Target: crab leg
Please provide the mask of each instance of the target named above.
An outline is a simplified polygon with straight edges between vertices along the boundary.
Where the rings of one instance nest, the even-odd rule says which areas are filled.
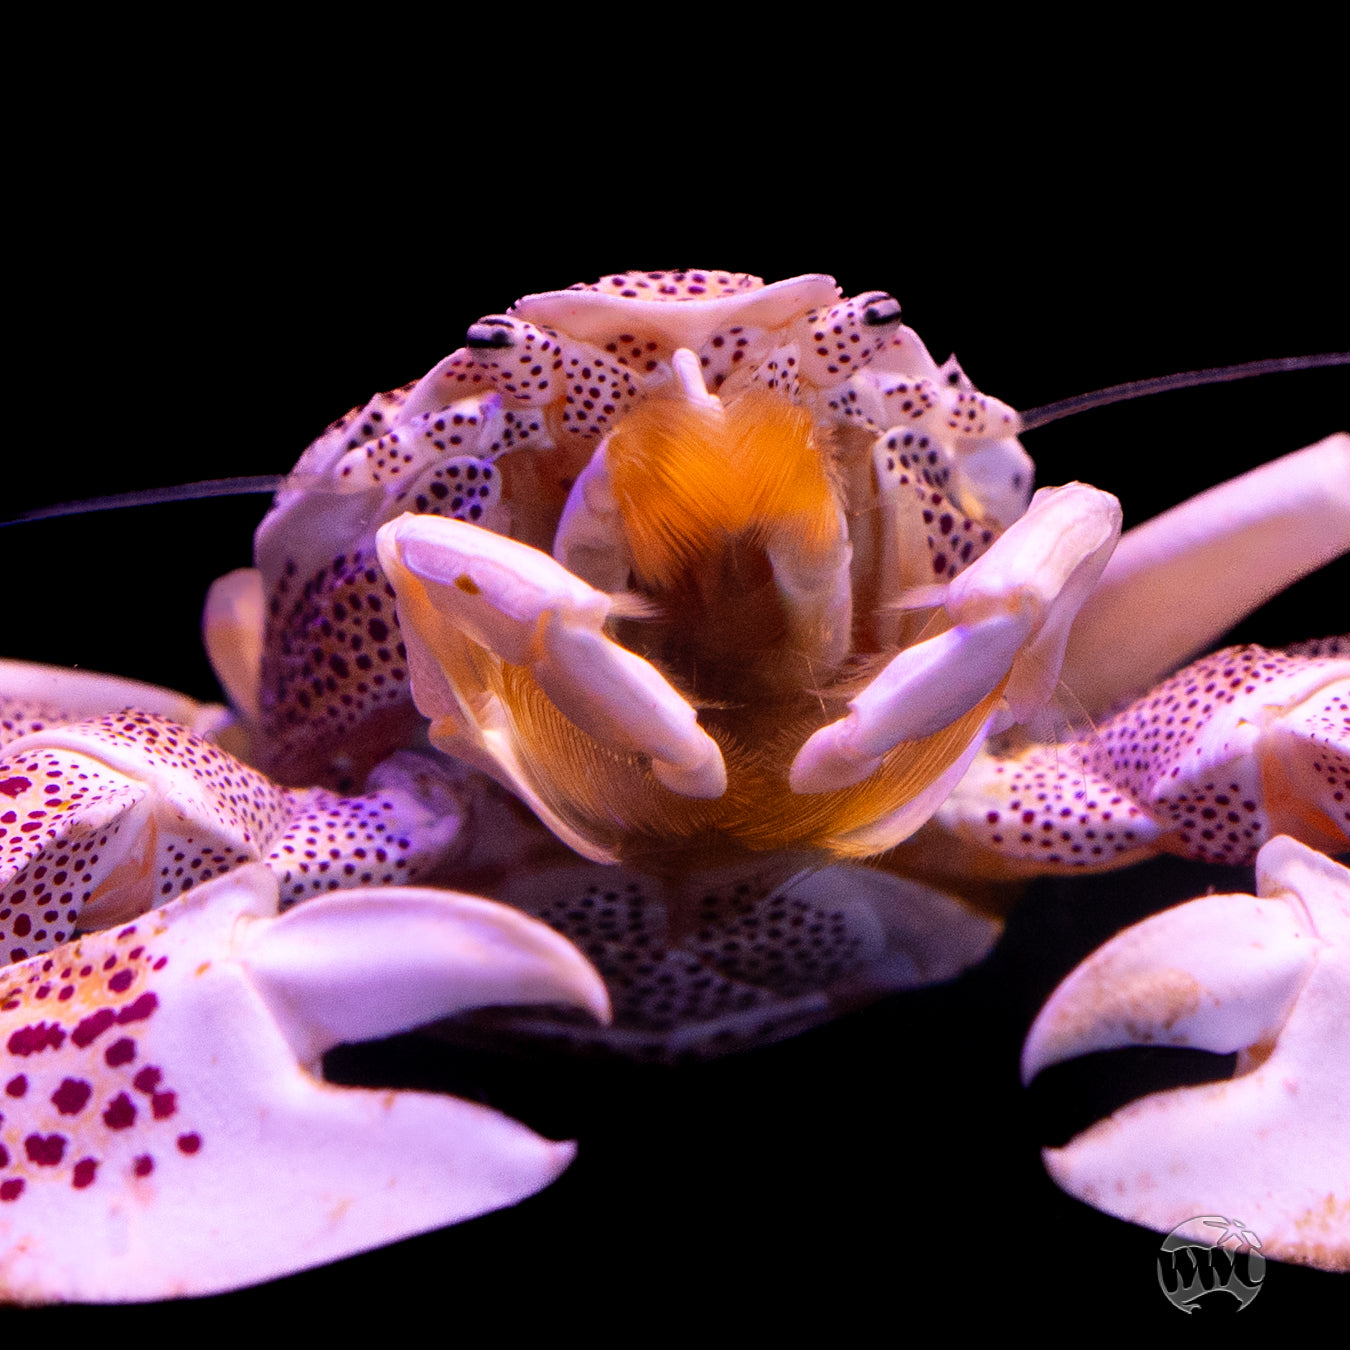
[[[614,495],[607,453],[608,442],[602,442],[581,473],[568,497],[554,540],[553,556],[564,568],[596,589],[605,592],[619,592],[627,587],[633,561],[622,528],[622,521]]]
[[[265,861],[281,879],[285,904],[335,888],[421,879],[460,843],[465,814],[453,784],[426,759],[393,757],[377,790],[355,798],[320,790],[283,790],[224,751],[164,717],[128,710],[70,724],[44,725],[28,703],[23,728],[37,727],[0,749],[0,958],[18,961],[65,942],[75,932],[124,922],[197,884],[249,861]]]
[[[202,704],[172,690],[105,674],[13,660],[0,660],[0,748],[32,731],[130,708],[164,717],[204,737],[218,735],[230,722],[228,710],[217,704]]]
[[[1256,646],[1226,649],[1194,663],[1075,742],[1028,746],[1014,755],[982,753],[935,819],[972,851],[967,861],[979,872],[1004,875],[1118,866],[1161,850],[1230,865],[1247,863],[1265,840],[1282,833],[1335,852],[1350,842],[1350,641],[1329,638],[1314,655],[1268,651]]]
[[[1350,550],[1350,436],[1339,434],[1226,482],[1125,533],[1073,627],[1063,669],[1063,680],[1092,716],[1143,692],[1215,640],[1247,614],[1292,583]]]
[[[0,1163],[0,1294],[17,1301],[129,1301],[218,1292],[299,1270],[517,1202],[552,1181],[574,1156],[572,1144],[551,1142],[487,1108],[424,1093],[338,1089],[316,1078],[322,1053],[340,1041],[388,1036],[487,1002],[561,1002],[607,1017],[607,1000],[597,976],[565,940],[514,910],[456,893],[391,889],[324,897],[276,919],[277,884],[266,869],[254,865],[202,886],[133,926],[90,937],[10,969],[0,979],[0,1016],[9,1064]]]
[[[1257,861],[1257,896],[1219,894],[1190,902],[1128,929],[1089,957],[1055,992],[1030,1031],[1021,1063],[1024,1082],[1056,1062],[1093,1051],[1139,1044],[1181,1045],[1240,1056],[1234,1080],[1155,1094],[1132,1103],[1044,1158],[1051,1175],[1065,1190],[1111,1213],[1165,1232],[1192,1215],[1220,1212],[1239,1216],[1261,1237],[1264,1255],[1329,1269],[1350,1270],[1350,932],[1350,871],[1286,837],[1276,837],[1262,849]]]
[[[261,697],[260,685],[263,657],[266,607],[262,575],[256,568],[239,568],[217,579],[208,592],[202,619],[203,639],[214,671],[232,706],[238,710],[249,728],[256,726],[260,719]]]
[[[1044,705],[1055,686],[1070,623],[1101,572],[1119,533],[1119,506],[1115,498],[1081,483],[1037,492],[1027,513],[945,589],[944,609],[955,626],[947,632],[904,650],[850,706],[849,715],[815,732],[798,753],[790,776],[795,792],[824,792],[855,784],[876,770],[883,754],[901,742],[924,737],[972,709],[1006,680],[1005,698],[1013,721],[1023,720]]]

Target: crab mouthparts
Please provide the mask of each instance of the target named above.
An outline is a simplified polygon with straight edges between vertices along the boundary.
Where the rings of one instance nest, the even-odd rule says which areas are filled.
[[[725,409],[675,401],[647,403],[630,416],[607,442],[609,468],[637,593],[652,603],[659,621],[627,623],[624,643],[662,666],[694,704],[726,704],[736,722],[810,686],[832,683],[850,643],[851,593],[846,580],[851,552],[839,499],[807,413],[772,395],[750,392]]]
[[[858,651],[854,633],[853,562],[841,475],[809,412],[768,391],[750,390],[724,406],[712,397],[648,401],[617,426],[587,473],[603,482],[604,506],[582,526],[596,568],[578,567],[586,580],[535,550],[456,522],[411,517],[386,527],[381,557],[398,593],[402,628],[410,635],[415,695],[443,749],[471,758],[517,791],[566,842],[596,860],[676,861],[693,847],[704,857],[816,847],[844,857],[879,853],[922,823],[962,770],[1003,690],[997,679],[939,726],[860,754],[860,769],[844,782],[794,785],[791,772],[803,746],[823,727],[847,721],[851,700],[896,651]],[[578,527],[564,518],[556,553],[576,568],[566,533]]]

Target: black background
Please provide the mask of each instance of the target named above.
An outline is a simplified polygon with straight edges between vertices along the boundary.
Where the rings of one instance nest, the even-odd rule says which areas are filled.
[[[800,108],[728,145],[676,111],[608,137],[530,119],[527,137],[491,101],[463,104],[446,91],[447,109],[379,142],[314,116],[245,131],[230,113],[200,119],[169,99],[85,124],[79,145],[42,143],[16,202],[20,226],[0,516],[56,501],[224,475],[284,471],[327,422],[371,393],[412,379],[461,342],[466,324],[524,295],[627,267],[717,266],[778,278],[813,269],[834,274],[845,292],[889,289],[939,360],[954,349],[979,387],[1023,408],[1129,378],[1347,346],[1345,251],[1312,172],[1271,179],[1255,146],[1221,158],[1179,140],[1145,155],[1126,140],[1071,171],[1046,171],[1068,154],[1055,119],[1003,131],[996,147],[962,143],[899,105],[869,140],[801,141]],[[555,1133],[580,1138],[580,1159],[555,1187],[516,1209],[275,1284],[202,1303],[101,1313],[143,1328],[276,1313],[434,1319],[447,1336],[483,1316],[511,1326],[762,1335],[824,1315],[847,1341],[878,1325],[898,1341],[923,1317],[982,1330],[1025,1315],[1043,1324],[1176,1321],[1154,1283],[1158,1236],[1104,1217],[1062,1195],[1042,1174],[1038,1146],[1085,1119],[1051,1092],[1023,1093],[1015,1074],[1021,1038],[1045,995],[1080,957],[1126,921],[1207,886],[1247,888],[1250,878],[1162,862],[1115,878],[1036,888],[990,962],[954,985],[895,999],[787,1044],[711,1065],[672,1070],[464,1062],[456,1079]],[[114,672],[216,697],[197,633],[202,596],[211,578],[247,562],[264,498],[141,508],[0,530],[8,656]],[[1094,413],[1027,436],[1042,484],[1082,478],[1121,495],[1128,523],[1345,425],[1343,373],[1331,370],[1180,394]],[[1345,628],[1345,564],[1299,587],[1243,626],[1241,636],[1274,644]],[[1249,1323],[1344,1299],[1343,1279],[1274,1265]],[[1151,1069],[1132,1063],[1066,1090],[1069,1097]]]

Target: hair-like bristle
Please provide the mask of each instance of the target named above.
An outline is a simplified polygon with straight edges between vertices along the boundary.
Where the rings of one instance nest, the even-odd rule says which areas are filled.
[[[809,413],[766,391],[749,391],[723,412],[682,401],[656,399],[639,407],[612,433],[608,451],[611,479],[639,581],[658,591],[674,589],[700,564],[718,561],[739,539],[761,547],[790,546],[811,563],[839,543],[840,516],[824,455],[815,438]]]
[[[804,680],[829,682],[842,655],[839,631],[847,617],[832,626],[811,610],[813,584],[827,591],[832,576],[847,567],[845,526],[828,447],[822,446],[809,413],[770,391],[751,390],[721,409],[678,400],[650,401],[624,420],[611,436],[607,453],[609,471],[638,588],[655,599],[659,612],[643,632],[629,632],[641,653],[661,665],[697,706],[710,703],[753,704],[786,696]]]
[[[727,533],[734,530],[742,508],[723,450],[726,440],[725,418],[716,410],[679,401],[654,400],[639,407],[610,436],[608,454],[613,488],[640,583],[657,590],[669,590]]]
[[[522,764],[528,766],[532,787],[553,811],[580,834],[628,861],[656,863],[697,843],[712,857],[738,850],[818,849],[840,856],[861,857],[878,852],[874,845],[857,843],[856,833],[899,810],[945,772],[968,746],[1002,692],[1002,684],[975,708],[932,736],[898,745],[885,756],[881,768],[861,783],[836,792],[797,795],[788,786],[788,769],[795,751],[822,720],[817,718],[785,730],[777,745],[766,752],[748,749],[713,724],[706,727],[722,749],[728,772],[728,789],[720,799],[696,800],[672,792],[657,782],[644,755],[605,748],[566,719],[523,667],[500,665],[491,682],[510,714]]]
[[[838,544],[841,531],[838,500],[829,475],[827,455],[807,411],[768,391],[750,389],[727,409],[731,464],[742,503],[746,528],[765,546],[791,547],[808,563],[817,563]]]
[[[630,620],[640,622],[649,622],[662,618],[663,608],[660,603],[637,592],[625,590],[608,593],[610,605],[607,618],[612,621]]]
[[[530,784],[547,806],[581,835],[622,858],[642,853],[642,841],[666,841],[667,849],[714,831],[717,802],[680,796],[658,784],[644,755],[605,747],[566,718],[539,687],[528,668],[499,663],[492,685],[511,717],[520,762],[530,777]]]
[[[738,789],[717,825],[748,850],[760,851],[784,848],[819,848],[843,857],[864,857],[879,851],[874,845],[857,843],[855,834],[895,813],[941,776],[966,750],[1002,694],[1005,681],[975,707],[934,734],[919,740],[902,742],[886,754],[880,768],[861,783],[833,792],[800,795],[791,791],[786,777],[791,758],[806,738],[797,727],[784,737],[782,748],[790,754],[768,757],[754,765],[737,763],[734,756],[727,759],[729,777]],[[807,734],[818,728],[809,724]],[[748,768],[750,773],[735,781]]]

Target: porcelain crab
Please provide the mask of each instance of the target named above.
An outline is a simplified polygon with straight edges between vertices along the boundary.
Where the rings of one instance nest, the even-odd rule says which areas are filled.
[[[1060,647],[1068,627],[1068,620],[1072,615],[1071,603],[1055,607],[1066,592],[1072,601],[1091,588],[1092,570],[1105,563],[1102,556],[1107,550],[1114,528],[1110,520],[1108,507],[1100,499],[1100,495],[1089,499],[1094,504],[1095,520],[1091,512],[1073,513],[1075,522],[1087,518],[1091,526],[1089,543],[1072,552],[1067,563],[1061,562],[1053,580],[1038,589],[1038,581],[1045,570],[1051,568],[1053,549],[1037,544],[1030,565],[1014,557],[1014,566],[1020,565],[1022,568],[1010,586],[1005,575],[993,582],[982,592],[973,582],[966,585],[964,591],[974,592],[973,599],[966,595],[973,607],[984,606],[986,609],[995,608],[999,600],[1024,585],[1038,602],[1039,613],[1029,616],[1015,612],[1012,618],[997,613],[993,617],[981,612],[971,624],[962,624],[963,614],[949,610],[949,617],[957,620],[956,627],[975,628],[975,641],[986,635],[994,655],[992,663],[997,669],[990,675],[987,669],[980,673],[981,681],[993,680],[991,688],[960,690],[952,703],[944,703],[936,712],[923,702],[923,691],[934,690],[939,701],[951,694],[952,672],[963,670],[963,663],[947,661],[942,645],[933,650],[937,658],[930,666],[920,661],[917,658],[908,658],[918,669],[912,668],[911,665],[902,665],[892,670],[890,665],[886,665],[890,686],[883,681],[879,687],[884,697],[878,700],[883,706],[883,716],[868,723],[868,731],[876,722],[883,722],[894,707],[909,708],[921,704],[926,718],[940,720],[952,707],[972,699],[969,706],[961,710],[963,714],[980,712],[980,716],[974,718],[974,725],[962,729],[961,744],[956,754],[948,747],[945,762],[940,762],[935,771],[932,766],[924,766],[931,776],[929,783],[906,796],[911,785],[906,785],[906,791],[899,794],[905,804],[880,813],[890,834],[861,839],[858,851],[870,851],[873,847],[890,841],[892,834],[904,833],[910,825],[916,824],[947,795],[947,791],[961,775],[958,770],[965,767],[961,757],[977,752],[992,713],[992,707],[984,708],[980,705],[996,692],[1002,695],[1004,691],[997,688],[1004,675],[1013,676],[1012,668],[1018,663],[1024,643],[1034,648],[1036,640],[1049,633],[1042,645],[1052,649],[1048,657],[1043,650],[1035,653],[1037,660],[1023,662],[1023,666],[1032,666],[1034,674],[1028,674],[1025,669],[1015,672],[1019,689],[1027,690],[1023,706],[1024,709],[1029,709],[1039,697],[1044,697],[1045,687],[1053,684],[1056,652],[1053,650],[1058,639]],[[567,842],[580,843],[587,852],[600,853],[610,844],[608,840],[596,840],[593,819],[585,823],[584,829],[563,819],[556,808],[549,808],[537,789],[532,789],[528,772],[516,768],[512,777],[512,766],[509,761],[513,758],[518,766],[523,756],[500,751],[494,759],[483,745],[473,743],[476,736],[480,742],[487,742],[488,746],[500,745],[500,738],[494,743],[490,735],[491,727],[486,728],[470,718],[466,718],[463,705],[483,702],[480,690],[470,690],[467,694],[461,690],[452,690],[456,701],[451,705],[435,707],[433,715],[449,726],[443,726],[442,733],[458,752],[497,778],[507,777],[513,787],[526,789],[527,799],[531,790],[534,790],[536,801],[545,807],[543,814],[546,820],[552,810],[554,824],[561,823],[564,830],[570,830],[571,837]],[[846,570],[850,572],[859,555],[867,552],[867,548],[855,542],[853,532],[848,533],[848,545],[853,549],[853,559],[841,563],[843,550],[839,546],[839,532],[836,528],[832,560],[828,548],[822,550],[822,557],[810,559],[816,565],[804,582],[793,574],[791,551],[779,548],[779,556],[774,555],[774,541],[769,541],[762,551],[768,557],[770,571],[781,594],[791,593],[802,598],[800,609],[807,616],[797,621],[796,633],[809,629],[822,650],[829,651],[831,644],[840,642],[838,628],[832,633],[821,630],[819,621],[814,617],[814,611],[829,614],[837,609],[837,601],[845,589],[856,591],[856,587],[846,588],[839,578]],[[963,462],[958,447],[946,447],[947,455],[929,466],[934,479],[923,485],[934,493],[949,483],[954,476],[958,483],[957,491],[973,495],[982,512],[998,522],[1012,524],[997,519],[999,492],[1006,499],[1030,485],[1027,481],[1016,484],[1017,469],[1013,466],[1024,465],[1016,449],[1003,444],[979,463],[1007,466],[1007,471],[1001,475],[990,470],[984,477],[995,485],[983,501],[975,490],[980,486],[980,475],[974,468],[963,478]],[[606,581],[605,568],[608,567],[611,572],[626,561],[609,550],[609,556],[605,556],[605,548],[597,547],[597,520],[602,520],[607,503],[603,491],[595,491],[597,482],[603,482],[603,465],[586,480],[577,497],[587,509],[579,507],[566,519],[574,556],[600,554],[598,562],[591,561],[600,570],[589,572],[592,580]],[[894,618],[897,626],[910,621],[910,610],[898,607],[915,600],[927,601],[929,610],[934,609],[932,589],[925,592],[920,588],[941,585],[942,583],[931,580],[931,575],[921,579],[912,572],[906,577],[888,579],[882,569],[858,568],[867,578],[873,593],[871,603],[875,604],[878,615],[882,615],[887,620]],[[713,398],[721,395],[733,371],[721,371],[710,361],[696,370],[688,360],[674,360],[675,352],[682,349],[674,346],[669,353],[670,372],[666,378],[667,387],[681,403],[695,408],[706,407]],[[461,576],[467,576],[472,585],[484,589],[478,576],[469,572],[468,568],[497,561],[497,555],[491,551],[499,546],[475,538],[467,554],[462,543],[463,531],[451,531],[450,549],[454,561],[447,575],[450,588],[462,594],[469,594],[469,588],[456,585]],[[521,426],[519,416],[513,424],[508,415],[521,410],[511,407],[509,396],[517,391],[496,388],[486,376],[479,378],[479,385],[487,385],[493,392],[471,396],[478,400],[479,413],[467,412],[466,419],[480,414],[485,402],[490,404],[494,397],[502,396],[498,405],[490,407],[488,415],[518,428],[515,434],[521,444],[513,445],[513,451],[522,454],[530,449],[532,436],[537,446],[542,427]],[[568,620],[581,616],[584,618],[588,604],[594,614],[595,601],[591,598],[601,589],[598,585],[577,592],[580,598],[577,604],[572,604],[573,595],[569,593],[570,583],[549,572],[544,584],[553,588],[547,591],[547,603],[531,615],[531,622],[552,610],[560,610]],[[616,703],[620,708],[636,693],[660,702],[666,696],[658,685],[655,694],[649,677],[644,674],[627,683],[618,682],[619,698],[610,700],[603,708],[599,720],[604,723],[603,730],[613,736],[614,709]],[[470,349],[470,357],[461,357],[459,365],[454,365],[455,357],[448,360],[446,368],[454,370],[456,379],[462,374],[472,388],[474,376],[472,375],[479,353],[497,353],[510,349],[495,345],[497,339],[493,330],[515,332],[510,324],[491,324],[486,325],[490,335],[482,339],[481,345]],[[597,713],[586,707],[578,708],[578,702],[585,703],[575,689],[562,689],[556,682],[543,687],[555,705],[563,706],[574,713],[573,725],[580,724],[582,731],[592,735]],[[247,661],[237,663],[236,670],[231,670],[228,655],[219,663],[237,701],[247,711],[251,706],[261,711],[262,699],[248,687]],[[581,649],[587,652],[586,660],[596,653],[604,660],[609,649],[594,640],[599,626],[598,622],[563,624],[565,640],[589,644]],[[688,757],[681,759],[687,743],[676,738],[673,754],[666,760],[659,754],[653,755],[653,749],[664,749],[664,746],[653,746],[640,740],[637,745],[621,744],[620,749],[629,754],[652,757],[659,763],[670,763],[679,772],[688,769]],[[503,569],[511,580],[517,586],[522,578],[533,581],[532,567],[547,572],[532,554],[524,555],[515,550],[503,550],[507,556]],[[297,490],[305,495],[305,502],[331,514],[353,504],[340,498],[360,495],[337,493],[311,493],[308,490],[313,485],[298,480]],[[354,747],[354,738],[350,736],[351,722],[346,720],[346,713],[339,713],[336,719],[344,734],[344,753],[352,757],[354,764],[338,764],[335,775],[356,774],[364,766],[360,763],[361,751],[359,746]],[[831,424],[838,441],[848,441],[860,426],[875,430],[847,408],[842,411],[831,409]],[[492,650],[491,642],[484,642],[482,639],[496,635],[486,633],[482,619],[477,621],[470,615],[467,619],[461,613],[453,618],[452,626],[456,631],[467,634],[477,647]],[[817,757],[836,771],[839,760],[847,758],[846,751],[851,751],[857,745],[857,736],[835,733],[835,741],[827,746],[827,752]],[[271,660],[283,665],[287,659],[304,663],[304,654],[297,656],[293,643],[262,643],[264,650],[271,650]],[[816,728],[816,733],[838,725],[852,714],[843,710],[858,697],[846,698],[838,688],[831,695],[841,716],[824,721]],[[916,421],[924,417],[952,418],[956,406],[943,403],[940,397],[935,397],[931,403],[915,412]],[[940,524],[936,536],[934,536],[934,544],[925,544],[926,560],[930,566],[939,558],[952,556],[944,552],[946,537],[954,525],[944,532]],[[629,613],[616,615],[619,620],[640,632],[643,624],[650,626],[656,619],[634,607]],[[322,546],[324,534],[312,521],[307,521],[302,528],[294,531],[294,537],[304,539],[308,548],[311,544]],[[623,399],[628,396],[624,376],[611,366],[609,388],[617,391],[615,404],[616,421]],[[323,750],[324,767],[317,769],[315,761],[298,774],[301,778],[316,778],[316,777],[330,777],[335,772],[327,767],[333,757],[328,749]],[[491,493],[482,493],[483,484],[479,482],[479,496],[468,508],[470,512],[475,504],[483,509],[488,519],[493,509],[500,509],[501,499],[492,500]],[[219,616],[221,612],[218,606],[215,620],[216,630],[233,633],[232,650],[248,649],[237,641],[240,630],[248,631],[247,624],[237,624],[232,628],[226,623],[222,631]],[[785,844],[805,844],[814,847],[824,841],[814,834],[802,840],[778,838],[768,840],[768,848],[783,848]],[[853,754],[849,767],[861,765],[867,769],[867,761],[890,753],[893,747],[888,745],[873,753],[858,752]],[[248,605],[247,583],[235,583],[240,589],[224,596],[231,604]],[[816,515],[826,516],[828,512],[819,508],[821,500],[829,497],[835,489],[825,474],[825,489],[817,488]],[[902,721],[897,723],[900,734],[897,743],[910,743],[917,739],[916,729]],[[696,745],[702,748],[703,759],[699,760],[697,755],[692,757],[695,780],[710,758],[703,741],[696,741]],[[405,555],[419,546],[417,538],[395,538],[394,547]],[[432,505],[433,501],[448,501],[453,509],[454,497],[449,494],[448,478],[444,475],[435,481],[447,489],[447,497],[438,497],[431,493],[427,505]],[[354,517],[362,522],[361,528],[366,531],[370,521],[368,512],[368,500],[360,503]],[[560,645],[551,649],[550,654],[562,652],[561,657],[555,657],[555,664],[566,669],[569,659],[576,660]],[[889,372],[898,376],[889,390],[893,394],[897,385],[904,382],[917,380],[913,371]],[[582,479],[594,458],[587,459],[579,449],[575,455],[577,461],[582,461],[579,465],[573,466]],[[968,535],[979,524],[976,517],[967,512],[959,527]],[[953,437],[952,439],[959,441],[961,438],[979,442],[982,438],[997,447],[999,442],[1007,442],[1007,436]],[[533,533],[537,537],[539,526],[537,521],[527,521],[527,523],[519,528],[528,540]],[[406,707],[389,714],[387,707],[379,711],[388,714],[386,721],[395,721],[408,715]],[[286,738],[279,733],[274,736],[262,736],[263,745],[280,745]],[[890,319],[891,311],[880,304],[872,312],[883,321]],[[620,736],[635,737],[642,729],[621,725],[619,729]],[[347,537],[342,555],[344,562],[350,561],[351,551],[356,547]],[[799,542],[803,538],[802,527],[794,522],[790,538]],[[260,541],[260,562],[267,557],[266,528]],[[771,656],[763,664],[772,666],[774,656],[784,648],[780,641],[778,647],[769,646]],[[930,798],[914,808],[909,803],[919,801],[926,787],[932,787]],[[979,546],[990,547],[994,539],[980,539],[971,551],[976,556]],[[973,400],[974,393],[961,387],[959,378],[952,387]],[[298,466],[301,475],[314,472],[312,459],[308,467],[304,461]],[[769,348],[771,354],[793,345],[785,341]],[[511,650],[494,653],[510,665]],[[312,738],[296,733],[296,739],[303,745],[308,743],[312,745]],[[600,498],[599,508],[585,501],[588,494]],[[906,695],[902,700],[889,697],[893,687]],[[645,468],[640,449],[633,458],[640,468]],[[1296,570],[1316,564],[1315,561],[1303,561],[1294,565]],[[887,726],[882,735],[897,735],[897,726]],[[439,463],[436,471],[443,470],[447,473],[455,465]],[[885,552],[877,546],[875,540],[870,543],[874,556]],[[342,690],[328,690],[337,693],[339,707],[350,707],[350,704],[344,705],[341,700]],[[344,678],[330,663],[328,670],[335,678]],[[622,656],[613,660],[618,665],[632,667]],[[465,479],[472,465],[458,465]],[[1057,540],[1062,532],[1057,525],[1049,534]],[[986,450],[988,447],[970,447],[967,456],[974,457],[974,450]],[[557,494],[545,515],[557,509]],[[817,526],[818,532],[828,535],[828,520],[823,527]],[[833,844],[840,832],[836,829],[827,839]],[[725,335],[714,332],[706,338],[708,342]],[[585,440],[585,435],[576,438],[571,427],[565,428],[573,439]],[[777,376],[770,374],[760,382],[770,384]],[[793,751],[798,751],[808,738],[800,738]],[[846,852],[850,841],[846,837],[839,851]],[[445,576],[432,576],[429,580],[444,583]],[[650,376],[667,372],[655,369],[644,373]],[[441,548],[438,538],[432,537],[432,547]],[[956,432],[969,427],[960,425],[947,429]],[[726,402],[731,402],[733,389],[726,391]],[[771,365],[771,358],[765,358],[763,365],[766,370]],[[932,384],[936,367],[926,376]],[[646,358],[657,362],[658,369],[662,363],[654,355]],[[547,501],[547,493],[531,501]],[[956,604],[960,605],[963,592],[957,592]],[[401,740],[404,732],[398,731],[393,741]],[[369,453],[364,456],[368,465],[374,461]],[[1036,529],[1023,530],[1024,534],[1036,535]],[[545,663],[536,664],[532,669],[537,673]],[[814,785],[809,779],[799,785],[809,787]],[[406,556],[398,556],[398,563],[407,563]],[[813,768],[819,768],[819,765],[808,766],[808,769],[802,771],[808,774]],[[429,577],[421,575],[418,578],[424,585]],[[306,752],[313,755],[318,755],[320,752],[311,748]],[[926,723],[918,728],[919,732],[928,731]],[[489,604],[500,592],[489,594]],[[296,585],[302,588],[305,581],[313,578],[304,578]],[[592,444],[601,438],[598,435],[589,438]],[[335,603],[343,603],[344,597],[339,594]],[[677,726],[669,734],[675,736],[680,730]],[[1003,415],[995,404],[996,418]],[[712,370],[712,375],[704,376],[702,370]],[[565,401],[561,413],[568,417]],[[941,521],[942,512],[935,513],[935,519]],[[942,635],[928,641],[938,642],[940,644]],[[558,439],[565,442],[569,436],[559,435]],[[526,399],[521,400],[527,410],[530,406]],[[868,711],[868,704],[863,701],[864,714]],[[620,669],[618,679],[628,672]],[[352,579],[344,576],[343,583],[346,584]],[[893,603],[897,606],[893,611],[887,607]],[[322,678],[326,684],[330,675],[326,674]],[[489,461],[489,467],[495,467],[496,461]],[[763,813],[771,818],[774,814],[772,811]],[[885,322],[878,323],[879,328],[885,328]],[[942,391],[940,384],[936,386],[939,395]],[[641,345],[646,348],[646,342],[654,339],[646,339]],[[876,437],[867,438],[873,445]],[[689,785],[688,780],[682,780],[684,787]],[[867,305],[861,307],[865,317]],[[960,557],[959,562],[964,563],[969,560]],[[327,598],[328,604],[333,602],[333,596]],[[770,671],[771,676],[777,676],[777,671]],[[833,780],[828,780],[828,785],[834,787]],[[688,347],[683,350],[694,351],[696,348]],[[560,477],[569,477],[570,473],[563,473]],[[877,593],[883,597],[882,601],[877,600]],[[800,672],[793,672],[800,681]],[[693,797],[693,800],[705,800],[706,798]],[[585,427],[598,432],[600,428]],[[878,648],[884,650],[879,638]],[[501,639],[507,643],[516,639]],[[353,447],[353,449],[367,449],[368,447]],[[731,284],[735,285],[737,279],[731,279]],[[800,397],[800,383],[796,394]],[[316,672],[307,672],[313,678]],[[820,279],[807,279],[817,283]],[[859,335],[860,343],[866,339]],[[935,481],[947,476],[945,481]],[[672,719],[678,721],[679,713]],[[661,785],[669,788],[669,782]],[[642,858],[650,866],[648,858]],[[473,456],[482,461],[482,456]],[[559,603],[560,596],[565,604]],[[1007,430],[1006,424],[1000,430]],[[786,358],[783,359],[783,364],[786,365]],[[778,324],[777,327],[783,327],[783,324]],[[936,735],[938,732],[932,732],[931,735]],[[1026,558],[1023,550],[1022,558]]]
[[[208,603],[206,633],[218,669],[274,773],[341,780],[401,741],[413,694],[435,744],[510,788],[565,844],[597,863],[627,862],[664,881],[672,928],[716,930],[722,954],[661,976],[666,986],[725,975],[747,933],[726,897],[686,895],[682,880],[724,864],[754,878],[772,911],[783,882],[811,851],[841,858],[884,854],[934,815],[964,836],[1009,805],[972,761],[988,737],[1040,715],[1056,687],[1072,630],[1065,681],[1092,717],[1145,690],[1269,594],[1347,548],[1346,442],[1336,437],[1218,489],[1117,542],[1120,510],[1107,494],[1077,483],[1036,494],[1011,409],[978,393],[953,360],[939,367],[882,292],[843,300],[829,277],[807,276],[771,285],[735,273],[626,273],[525,300],[470,327],[469,343],[416,382],[344,417],[307,451],[258,535],[259,569],[226,577]],[[991,829],[983,848],[1017,854],[1032,867],[1100,865],[1165,849],[1237,861],[1281,828],[1325,846],[1345,837],[1340,777],[1301,764],[1295,717],[1279,751],[1234,743],[1253,826],[1227,853],[1169,831],[1123,761],[1141,754],[1121,713],[1123,748],[1092,781],[1136,817],[1122,832],[1084,818],[1088,839],[1045,854],[1043,821],[1030,848]],[[1291,659],[1305,690],[1271,696],[1316,720],[1346,671],[1330,656]],[[1250,778],[1272,753],[1298,779],[1285,810]],[[542,885],[554,921],[590,888],[583,872]],[[623,873],[617,911],[652,908],[651,886]],[[1162,596],[1204,594],[1166,627],[1152,617]],[[931,873],[918,848],[896,854],[910,872]],[[1241,575],[1221,576],[1236,546],[1248,557]],[[1101,655],[1125,633],[1131,660]],[[1087,772],[1066,747],[1063,778]],[[512,901],[531,904],[517,878]]]

